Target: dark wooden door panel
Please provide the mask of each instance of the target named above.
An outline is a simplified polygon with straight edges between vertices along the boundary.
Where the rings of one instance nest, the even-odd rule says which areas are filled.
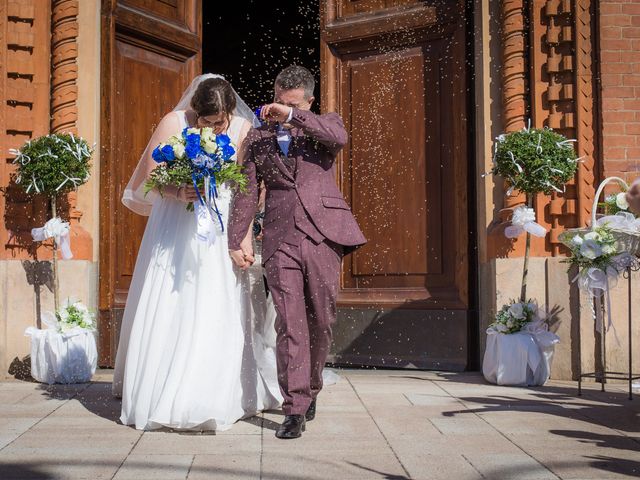
[[[341,363],[429,367],[439,365],[460,369],[466,365],[466,333],[472,304],[468,286],[474,267],[469,265],[468,171],[466,113],[469,92],[466,85],[465,12],[463,0],[401,1],[345,0],[326,5],[322,26],[324,98],[329,109],[336,108],[344,119],[351,140],[339,158],[339,183],[369,242],[343,262],[334,360]]]
[[[169,58],[163,55],[116,39],[116,67],[115,88],[118,93],[118,103],[129,108],[117,108],[114,125],[133,126],[121,129],[114,140],[115,157],[122,160],[114,165],[115,194],[116,198],[122,198],[122,193],[133,171],[140,155],[144,151],[153,130],[162,116],[172,109],[189,79],[189,63]],[[132,212],[119,202],[115,202],[113,214],[117,220],[115,228],[114,240],[118,245],[114,252],[115,256],[115,285],[114,306],[123,307],[131,279],[139,245],[146,225],[146,218]],[[132,79],[148,79],[143,82],[132,82]]]
[[[135,168],[153,130],[164,114],[171,110],[192,78],[200,69],[201,21],[199,0],[104,0],[103,5],[102,97],[103,113],[102,125],[100,266],[100,364],[106,366],[113,364],[119,331],[119,326],[133,272],[138,249],[147,219],[130,212],[121,202],[122,192]]]
[[[351,184],[351,196],[355,214],[370,242],[351,257],[352,271],[356,281],[358,276],[401,275],[423,275],[427,273],[426,190],[425,130],[423,56],[420,48],[387,54],[369,56],[348,63],[350,90],[349,115],[351,132],[350,169],[353,173]],[[390,116],[400,121],[396,126]]]

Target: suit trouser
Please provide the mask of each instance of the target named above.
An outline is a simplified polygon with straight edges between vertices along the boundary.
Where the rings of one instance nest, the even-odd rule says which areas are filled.
[[[284,243],[265,264],[268,287],[272,295],[277,314],[276,322],[278,379],[283,398],[283,410],[286,415],[306,413],[311,401],[316,397],[322,387],[322,372],[331,344],[331,326],[336,318],[337,309],[336,304],[340,267],[342,256],[342,247],[327,240],[317,244],[306,236],[294,245]]]

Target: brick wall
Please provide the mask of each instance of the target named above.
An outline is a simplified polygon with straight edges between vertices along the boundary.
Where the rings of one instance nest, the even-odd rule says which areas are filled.
[[[603,126],[603,175],[607,176],[616,175],[630,181],[640,175],[640,2],[633,0],[600,0],[600,54],[602,114]]]

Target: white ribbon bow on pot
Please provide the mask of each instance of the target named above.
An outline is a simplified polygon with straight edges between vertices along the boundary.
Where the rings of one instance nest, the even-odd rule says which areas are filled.
[[[515,238],[521,235],[522,233],[527,232],[537,237],[544,237],[547,232],[543,226],[537,223],[534,209],[521,204],[513,210],[512,217],[512,225],[505,228],[505,236],[509,238]]]
[[[69,259],[73,258],[70,246],[70,237],[69,239],[70,226],[68,222],[64,222],[58,217],[54,217],[45,223],[44,227],[35,228],[31,230],[32,237],[34,241],[44,241],[50,238],[53,238],[57,246],[60,248],[63,259]]]

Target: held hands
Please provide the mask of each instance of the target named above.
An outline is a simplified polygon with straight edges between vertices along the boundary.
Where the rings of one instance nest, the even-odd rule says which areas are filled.
[[[266,105],[262,106],[260,110],[260,119],[269,122],[278,122],[282,123],[286,122],[293,108],[279,103],[273,103]]]
[[[229,250],[229,254],[233,261],[240,269],[245,270],[249,268],[255,261],[253,249],[252,236],[252,232],[251,229],[247,235],[240,244],[240,250]]]

